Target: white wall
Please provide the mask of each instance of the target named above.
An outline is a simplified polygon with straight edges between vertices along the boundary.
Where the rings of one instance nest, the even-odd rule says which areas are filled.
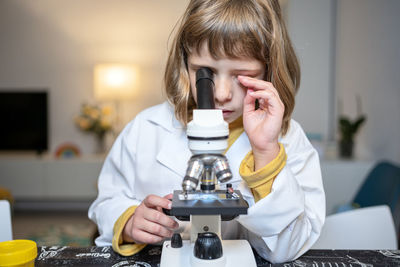
[[[138,64],[141,72],[140,88],[136,99],[121,104],[122,118],[123,122],[127,122],[139,111],[146,107],[159,103],[164,99],[161,93],[163,73],[167,50],[168,36],[185,8],[187,0],[170,0],[166,1],[146,0],[70,0],[64,1],[42,0],[1,0],[0,8],[0,88],[48,88],[50,95],[50,152],[52,153],[59,144],[68,141],[76,143],[84,153],[93,153],[94,138],[81,132],[74,126],[73,119],[79,112],[82,102],[93,101],[92,73],[94,64],[111,62],[132,63]]]
[[[339,0],[337,16],[337,48],[336,87],[338,99],[342,102],[342,108],[338,111],[354,118],[357,114],[355,98],[357,94],[361,96],[363,112],[367,114],[367,121],[357,138],[356,154],[362,157],[373,159],[385,158],[400,162],[400,27],[400,0],[383,0],[379,1],[373,0]]]
[[[104,62],[118,62],[137,63],[141,69],[141,85],[136,99],[122,104],[122,119],[125,124],[139,111],[148,106],[161,102],[164,98],[161,94],[162,80],[169,34],[187,4],[187,0],[149,1],[129,0],[34,0],[0,0],[0,88],[48,88],[50,92],[50,153],[62,142],[71,141],[79,145],[84,153],[93,152],[94,138],[77,130],[72,121],[84,101],[93,101],[92,82],[92,69],[94,64]],[[342,98],[344,113],[354,115],[354,92],[361,92],[364,110],[369,117],[357,140],[357,153],[359,157],[372,159],[389,158],[400,161],[400,145],[398,141],[400,122],[399,96],[400,38],[398,32],[400,21],[397,17],[400,2],[396,0],[352,0],[286,0],[289,31],[302,66],[302,83],[297,97],[294,118],[301,122],[306,132],[321,134],[324,139],[332,139],[335,135],[335,105],[334,96]]]
[[[0,88],[26,88],[46,87],[50,92],[50,152],[65,141],[73,141],[81,147],[85,154],[93,151],[94,138],[79,131],[73,124],[73,118],[78,113],[81,102],[93,101],[92,82],[92,66],[100,62],[130,62],[138,64],[141,69],[141,86],[136,99],[122,104],[122,122],[126,123],[139,111],[146,107],[160,102],[164,99],[161,95],[162,79],[167,49],[167,41],[172,28],[186,6],[187,0],[157,1],[119,0],[115,1],[99,0],[62,1],[42,0],[33,1],[23,0],[2,0],[0,4],[0,30],[1,34],[0,57],[3,66],[0,70]],[[329,133],[328,109],[330,62],[330,20],[324,20],[331,15],[330,0],[297,1],[284,1],[286,5],[290,31],[301,61],[303,73],[300,91],[297,97],[295,116],[304,126],[306,131],[319,133],[326,137]],[[315,114],[314,110],[321,111]]]
[[[296,99],[294,118],[301,122],[306,132],[321,134],[324,140],[334,140],[338,139],[337,126],[337,116],[344,113],[354,119],[357,113],[356,106],[356,96],[361,95],[362,109],[367,116],[367,122],[360,130],[356,140],[356,158],[372,160],[389,159],[400,163],[400,143],[398,139],[400,135],[400,77],[399,73],[400,65],[400,20],[398,16],[400,12],[400,0],[355,0],[351,1],[341,0],[289,0],[288,5],[288,26],[302,69],[302,80],[300,89]]]
[[[333,65],[332,58],[334,51],[334,38],[333,27],[335,11],[335,2],[331,0],[291,0],[288,3],[287,15],[289,32],[299,60],[302,72],[300,88],[296,97],[296,105],[293,117],[301,123],[306,132],[314,134],[320,135],[323,140],[327,140],[331,139],[332,125],[331,111],[333,102],[331,98],[332,84],[333,81],[332,76]]]

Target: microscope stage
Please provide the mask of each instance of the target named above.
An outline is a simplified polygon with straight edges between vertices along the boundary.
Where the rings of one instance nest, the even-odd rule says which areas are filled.
[[[189,192],[186,198],[182,190],[175,190],[173,194],[172,205],[170,212],[171,215],[176,216],[201,215],[214,215],[237,216],[241,214],[247,214],[248,204],[243,198],[239,190],[235,190],[233,194],[227,194],[225,190],[217,190],[211,193],[204,193],[200,191]]]

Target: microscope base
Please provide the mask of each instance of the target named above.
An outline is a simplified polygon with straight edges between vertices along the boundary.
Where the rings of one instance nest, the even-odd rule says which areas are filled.
[[[253,252],[247,240],[222,240],[223,254],[221,258],[214,260],[202,260],[195,257],[193,253],[194,243],[192,243],[188,240],[183,240],[183,246],[180,248],[171,248],[171,241],[165,241],[162,250],[160,267],[168,267],[172,266],[177,267],[199,267],[201,266],[214,267],[240,266],[257,267]]]

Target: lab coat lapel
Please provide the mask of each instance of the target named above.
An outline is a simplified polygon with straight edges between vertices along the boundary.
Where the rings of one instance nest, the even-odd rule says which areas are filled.
[[[235,175],[233,179],[237,180],[242,178],[239,175],[239,168],[240,164],[244,157],[250,150],[250,144],[247,136],[245,132],[243,132],[238,138],[231,146],[227,152],[225,154],[228,159],[231,170],[234,175]]]
[[[185,128],[181,124],[174,116],[174,109],[168,102],[164,102],[156,112],[156,113],[148,119],[156,125],[160,126],[166,130],[161,133],[163,136],[163,141],[159,150],[156,156],[157,161],[164,166],[177,174],[183,179],[186,171],[186,165],[191,155],[191,153],[188,147]]]
[[[189,160],[192,154],[188,148],[187,140],[186,136],[186,132],[181,129],[177,129],[171,133],[167,133],[161,148],[159,152],[156,157],[158,162],[174,172],[183,178],[185,174],[188,160]]]
[[[240,164],[246,155],[251,149],[251,147],[246,133],[244,131],[239,137],[232,145],[229,149],[225,154],[228,159],[231,170],[233,174],[233,178],[229,183],[239,182],[238,188],[244,196],[249,198],[253,197],[251,192],[246,183],[240,176],[239,171]]]

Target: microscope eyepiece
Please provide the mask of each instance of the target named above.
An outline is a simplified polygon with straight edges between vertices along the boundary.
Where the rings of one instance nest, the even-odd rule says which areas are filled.
[[[210,68],[206,67],[202,67],[196,71],[196,83],[201,79],[211,79],[209,80],[213,81],[213,72]]]
[[[214,90],[213,73],[211,69],[204,67],[199,69],[198,69],[196,73],[196,78],[197,100],[197,108],[200,109],[215,109],[214,98]]]

